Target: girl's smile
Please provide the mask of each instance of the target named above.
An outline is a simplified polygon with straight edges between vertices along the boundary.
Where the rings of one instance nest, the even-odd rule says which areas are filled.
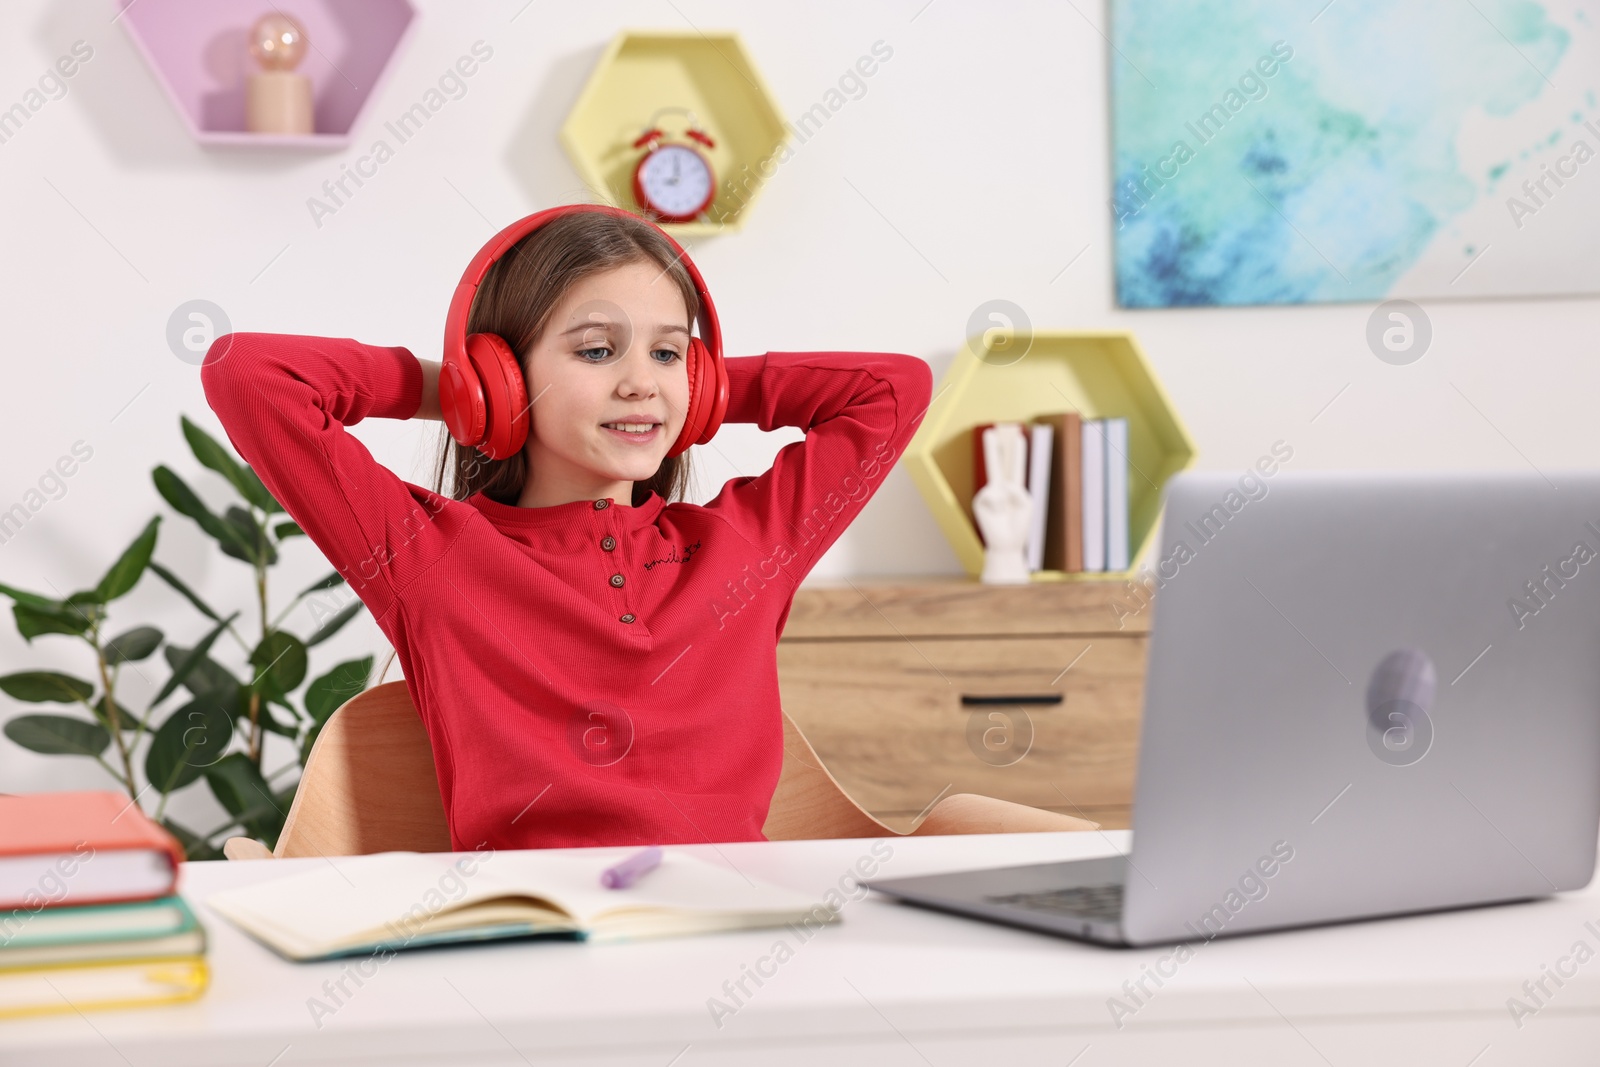
[[[654,442],[659,437],[659,424],[642,424],[630,422],[623,424],[605,424],[605,428],[620,440],[631,446]]]

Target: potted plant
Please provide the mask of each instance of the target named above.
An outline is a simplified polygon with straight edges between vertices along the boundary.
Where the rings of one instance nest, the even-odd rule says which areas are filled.
[[[344,584],[337,571],[302,590],[275,616],[269,609],[268,576],[286,542],[304,535],[247,464],[186,417],[179,417],[183,434],[199,463],[223,476],[239,497],[221,516],[210,510],[184,480],[164,464],[152,471],[155,487],[169,506],[198,525],[226,555],[249,566],[253,584],[251,637],[240,633],[240,610],[222,616],[175,573],[154,559],[162,516],[156,514],[95,585],[58,600],[0,583],[25,642],[47,634],[73,637],[86,646],[87,677],[53,670],[28,670],[0,676],[0,690],[18,701],[81,706],[81,714],[35,713],[13,717],[3,728],[9,740],[34,752],[92,758],[139,804],[181,841],[190,859],[220,859],[220,840],[239,829],[274,846],[298,783],[298,774],[322,726],[335,709],[368,686],[374,657],[347,660],[308,681],[310,651],[339,631],[363,606],[359,598],[330,612],[303,638],[284,628],[284,619],[303,601]],[[192,645],[174,644],[154,625],[111,626],[112,607],[149,571],[157,575],[206,619],[206,630]],[[170,796],[203,780],[230,817],[225,824],[197,831],[180,825],[164,813]],[[143,709],[133,710],[117,693],[123,670],[144,673],[164,659],[168,676]],[[270,771],[262,762],[268,732],[294,741],[294,759]],[[227,636],[239,654],[225,657],[217,645]],[[238,673],[223,664],[226,659],[243,660]]]

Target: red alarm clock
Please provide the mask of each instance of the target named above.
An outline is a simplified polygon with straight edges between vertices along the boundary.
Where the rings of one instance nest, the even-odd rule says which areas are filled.
[[[652,117],[649,127],[633,144],[633,148],[648,148],[635,167],[633,178],[633,193],[640,208],[658,221],[673,223],[694,221],[714,200],[716,186],[715,174],[709,159],[690,140],[711,149],[716,144],[697,124],[692,113],[680,108],[663,108]],[[689,128],[683,133],[684,141],[668,141],[655,119],[667,111],[682,111],[689,115]]]

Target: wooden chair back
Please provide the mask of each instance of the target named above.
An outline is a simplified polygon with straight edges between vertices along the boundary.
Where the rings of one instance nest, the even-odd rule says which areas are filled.
[[[378,685],[350,699],[328,719],[312,749],[275,850],[243,836],[227,840],[224,851],[229,859],[352,855],[394,850],[449,852],[451,842],[427,734],[403,680]],[[763,832],[771,840],[901,836],[857,805],[826,769],[798,727],[784,714],[784,762]],[[1098,829],[1098,823],[988,797],[959,793],[943,799],[909,832],[915,835]]]

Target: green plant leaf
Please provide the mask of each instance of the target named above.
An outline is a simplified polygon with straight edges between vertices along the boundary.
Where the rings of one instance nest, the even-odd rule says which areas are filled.
[[[98,605],[99,597],[94,591],[81,591],[73,594],[65,600],[54,600],[0,586],[14,597],[13,612],[20,634],[30,643],[32,638],[43,634],[56,633],[81,636],[89,630],[102,615]]]
[[[64,611],[71,613],[88,622],[91,627],[104,620],[106,614],[103,601],[96,589],[78,591],[69,595],[63,603]]]
[[[244,689],[234,674],[203,653],[186,671],[182,684],[194,698],[208,698],[230,707],[237,704]],[[164,652],[168,664],[176,671],[180,668],[192,650],[176,646],[168,645]]]
[[[220,545],[224,555],[258,566],[258,559],[252,534],[239,528],[235,523],[224,520],[229,529],[233,531],[233,540]]]
[[[132,711],[122,706],[120,702],[112,701],[118,712],[118,727],[125,732],[136,731],[140,725],[139,717]],[[102,695],[91,704],[97,719],[108,728],[111,726],[106,693]]]
[[[115,665],[119,663],[143,660],[155,652],[164,638],[163,632],[153,626],[141,626],[127,631],[110,640],[104,647],[105,656],[108,665]]]
[[[57,609],[61,606],[61,601],[21,590],[4,584],[0,584],[0,593],[10,597],[17,602],[34,608],[46,610]]]
[[[184,597],[203,614],[215,621],[221,621],[221,617],[195,594],[192,589],[172,572],[157,562],[151,561],[150,568],[170,586]]]
[[[184,849],[187,859],[191,861],[212,860],[220,860],[225,858],[221,850],[200,838],[196,833],[168,818],[163,818],[160,823],[177,839]]]
[[[265,529],[249,510],[235,506],[228,507],[223,520],[239,532],[242,539],[248,543],[248,558],[253,561],[261,558],[268,566],[277,562],[277,555],[275,547],[267,536]]]
[[[258,507],[268,514],[282,514],[285,510],[282,506],[264,485],[254,470],[246,465],[242,470],[246,481],[252,484],[252,490],[245,494],[247,498]]]
[[[93,591],[99,603],[106,603],[115,600],[132,590],[142,576],[151,559],[156,543],[161,516],[157,515],[151,518],[143,530],[105,574]]]
[[[225,554],[250,561],[251,542],[245,539],[238,529],[212,513],[181,477],[163,464],[153,469],[152,478],[162,497],[177,511],[196,521],[206,533],[219,542]]]
[[[245,753],[235,752],[227,755],[206,770],[206,777],[214,795],[228,813],[236,816],[255,812],[259,807],[275,811],[277,803],[270,787],[254,763]]]
[[[352,618],[363,609],[364,603],[357,599],[324,622],[305,642],[308,647],[314,646],[321,643],[334,635]]]
[[[103,617],[104,612],[100,610],[104,604],[104,600],[96,589],[89,589],[75,592],[69,595],[63,603],[69,610],[75,608],[84,610],[86,614]]]
[[[318,726],[325,722],[342,704],[365,689],[372,671],[374,657],[370,655],[360,659],[343,662],[312,681],[305,691],[306,711]]]
[[[312,593],[337,587],[345,582],[345,577],[336,570],[323,578],[308,586],[297,594],[296,601]]]
[[[252,685],[260,692],[282,698],[301,684],[305,677],[308,665],[307,644],[292,634],[282,631],[271,631],[251,653],[250,661],[257,673]]]
[[[235,752],[227,755],[205,770],[205,778],[213,794],[228,813],[236,817],[249,834],[256,837],[265,837],[279,831],[286,816],[286,809],[280,809],[276,798],[255,764],[243,753]]]
[[[223,475],[232,483],[237,483],[241,465],[231,452],[218,443],[216,439],[186,416],[180,416],[181,430],[193,453],[202,465]]]
[[[263,729],[293,739],[299,736],[300,712],[283,697],[268,697],[244,685],[239,689],[235,703],[235,714],[242,728],[246,728],[250,718],[250,699],[253,692],[260,698],[256,716]],[[274,703],[286,708],[292,715],[289,723],[279,719],[271,710]]]
[[[34,703],[50,702],[57,703],[75,703],[88,700],[95,688],[91,683],[66,674],[50,671],[26,671],[0,676],[0,690],[18,700]]]
[[[280,541],[292,536],[305,536],[304,531],[296,522],[287,520],[276,524],[273,528],[273,533]]]
[[[298,738],[300,731],[297,721],[285,722],[277,718],[271,711],[272,704],[264,700],[258,711],[258,717],[263,729],[291,739]]]
[[[61,604],[54,610],[33,607],[21,602],[13,603],[12,611],[20,634],[29,644],[35,636],[54,633],[83,636],[91,626],[91,618],[83,611]]]
[[[165,794],[183,788],[197,779],[207,768],[221,759],[233,737],[233,718],[228,709],[208,698],[194,699],[174,711],[152,736],[145,763],[146,780],[159,792]]]
[[[4,734],[19,746],[38,753],[98,756],[110,745],[111,735],[105,727],[95,722],[55,714],[27,714],[12,718],[4,725]]]
[[[189,674],[207,654],[210,648],[226,627],[240,612],[236,611],[225,619],[219,621],[215,627],[195,646],[186,653],[181,661],[173,667],[172,673],[157,694],[150,702],[149,707],[154,708],[169,696],[180,684],[184,684]]]
[[[181,477],[165,465],[158,465],[152,472],[152,479],[163,499],[178,512],[193,519],[212,536],[221,539],[221,521],[203,502]]]
[[[299,712],[290,701],[287,694],[268,693],[263,695],[265,700],[270,703],[283,708],[298,720]]]
[[[221,474],[240,494],[247,502],[266,511],[281,510],[256,475],[235,458],[234,454],[200,426],[184,416],[180,416],[182,431],[193,453],[202,465]]]

